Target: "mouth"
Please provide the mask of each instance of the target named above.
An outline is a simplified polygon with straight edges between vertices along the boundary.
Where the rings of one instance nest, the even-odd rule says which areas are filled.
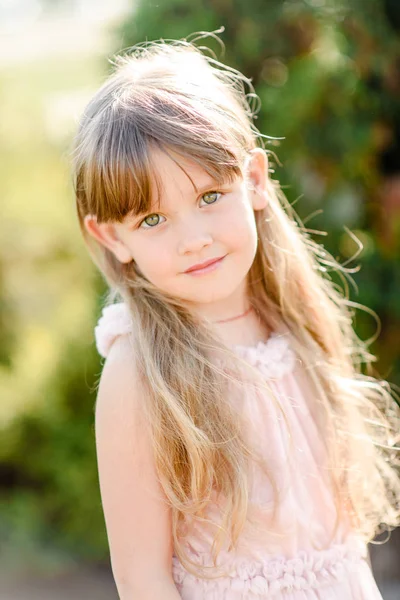
[[[191,274],[198,274],[208,272],[214,270],[223,260],[226,256],[223,256],[205,261],[201,263],[196,264],[184,271],[184,273]]]

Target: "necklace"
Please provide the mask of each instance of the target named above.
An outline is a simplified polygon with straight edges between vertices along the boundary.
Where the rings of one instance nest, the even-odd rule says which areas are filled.
[[[253,308],[252,306],[249,308],[243,313],[239,315],[226,319],[215,321],[213,322],[216,323],[224,323],[232,321],[239,319],[248,315]]]

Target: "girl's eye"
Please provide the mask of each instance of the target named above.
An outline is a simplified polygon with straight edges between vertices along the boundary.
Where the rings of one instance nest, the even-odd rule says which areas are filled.
[[[143,219],[140,225],[140,227],[147,228],[149,228],[153,227],[157,225],[161,222],[160,219],[162,218],[160,214],[155,213],[147,216]],[[147,227],[144,227],[144,225],[147,225]]]
[[[212,204],[216,202],[221,194],[222,193],[216,192],[208,192],[202,196],[202,201],[203,199],[206,204]]]

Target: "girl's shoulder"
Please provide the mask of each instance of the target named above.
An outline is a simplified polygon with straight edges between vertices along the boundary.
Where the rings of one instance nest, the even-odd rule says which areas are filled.
[[[272,332],[268,340],[252,346],[236,345],[232,347],[236,354],[259,369],[264,376],[268,377],[279,378],[293,370],[296,362],[296,355],[291,344],[291,335],[289,329],[282,325],[279,330]],[[133,323],[128,307],[124,302],[105,306],[94,330],[97,350],[102,357],[106,358],[117,337],[131,332]]]

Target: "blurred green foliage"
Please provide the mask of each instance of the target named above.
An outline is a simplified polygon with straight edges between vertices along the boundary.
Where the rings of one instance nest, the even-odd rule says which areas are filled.
[[[91,94],[105,74],[108,64],[104,61],[50,61],[44,67],[1,70],[0,108],[9,115],[0,137],[0,184],[5,197],[0,264],[0,323],[2,334],[0,373],[2,440],[0,472],[1,491],[0,534],[7,552],[3,563],[12,565],[23,557],[34,563],[38,548],[50,565],[72,557],[107,561],[107,546],[96,471],[93,424],[95,389],[102,365],[94,347],[93,329],[105,291],[104,283],[89,260],[79,235],[69,177],[68,145],[75,125],[68,121],[63,125],[56,109],[61,100],[76,103],[78,114],[82,98]],[[213,31],[224,25],[225,55],[213,39],[203,41],[226,63],[250,76],[263,105],[255,122],[261,133],[284,140],[266,139],[266,148],[272,151],[273,177],[281,181],[284,191],[313,235],[343,264],[354,255],[358,247],[346,229],[353,231],[364,248],[351,267],[360,264],[361,270],[352,275],[360,291],[350,290],[352,300],[368,306],[379,315],[383,331],[370,350],[379,357],[378,374],[400,384],[400,327],[399,210],[389,197],[400,167],[396,159],[396,117],[399,113],[400,82],[399,7],[395,0],[252,0],[140,0],[117,34],[122,49],[142,40],[183,38],[197,31]],[[357,311],[355,326],[364,340],[375,333],[376,324],[370,314]],[[52,92],[46,107],[38,90]]]

